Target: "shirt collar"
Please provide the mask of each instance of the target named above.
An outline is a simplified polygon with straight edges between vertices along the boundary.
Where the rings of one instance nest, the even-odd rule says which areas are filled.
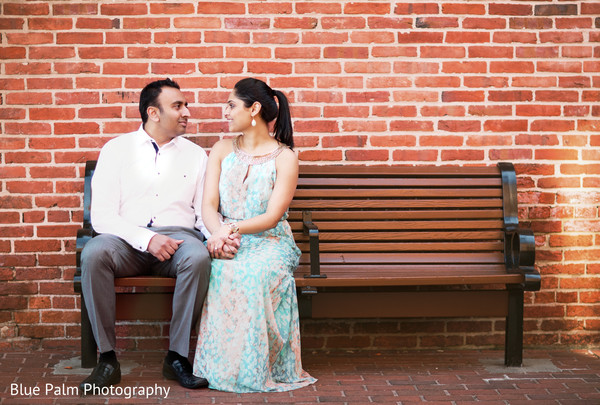
[[[142,123],[136,132],[136,134],[137,142],[141,145],[146,143],[150,143],[155,142],[153,138],[146,132],[143,126],[143,124]],[[162,146],[162,148],[167,147],[172,144],[174,146],[179,147],[181,140],[180,141],[180,136],[176,136],[176,137],[166,144]]]

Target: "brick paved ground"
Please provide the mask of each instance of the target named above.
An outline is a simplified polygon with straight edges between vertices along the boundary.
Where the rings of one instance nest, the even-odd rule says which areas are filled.
[[[525,352],[524,368],[506,368],[502,366],[503,351],[464,350],[459,351],[353,352],[306,353],[304,357],[305,368],[319,380],[315,385],[287,393],[255,394],[240,395],[209,390],[187,390],[163,378],[160,373],[163,354],[154,352],[124,352],[119,357],[125,370],[120,386],[123,391],[114,396],[81,398],[71,392],[89,371],[77,368],[76,353],[71,351],[54,352],[47,349],[33,352],[11,352],[0,354],[0,404],[121,404],[126,403],[155,404],[272,403],[312,404],[317,403],[358,404],[378,403],[401,404],[427,403],[440,404],[461,404],[475,402],[490,404],[600,404],[600,350],[529,350]],[[170,390],[167,398],[162,394],[128,399],[125,389],[157,388]],[[36,384],[40,391],[38,395],[30,395]]]

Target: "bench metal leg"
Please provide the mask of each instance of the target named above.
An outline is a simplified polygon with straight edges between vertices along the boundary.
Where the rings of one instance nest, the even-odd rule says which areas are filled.
[[[97,362],[97,345],[93,333],[84,298],[82,293],[81,298],[81,368],[92,368],[96,366]]]
[[[518,367],[522,365],[523,343],[523,307],[524,293],[522,288],[518,287],[509,287],[508,312],[506,319],[505,344],[505,365],[508,367]]]

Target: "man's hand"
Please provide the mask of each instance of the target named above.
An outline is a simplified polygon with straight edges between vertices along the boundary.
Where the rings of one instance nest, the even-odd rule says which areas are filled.
[[[179,247],[183,240],[176,240],[164,235],[156,234],[151,239],[148,245],[147,251],[157,258],[158,260],[162,262],[171,258],[172,256]]]

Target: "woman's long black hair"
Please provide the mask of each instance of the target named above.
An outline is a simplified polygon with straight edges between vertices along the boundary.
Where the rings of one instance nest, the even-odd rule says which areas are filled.
[[[261,105],[260,115],[267,124],[275,119],[274,128],[274,139],[287,145],[292,149],[294,145],[293,138],[293,132],[289,103],[284,93],[278,90],[274,90],[263,81],[253,78],[245,78],[236,83],[234,90],[235,95],[244,102],[245,107],[248,108],[252,106],[254,102],[259,102]],[[274,97],[276,97],[279,103],[278,107]]]

